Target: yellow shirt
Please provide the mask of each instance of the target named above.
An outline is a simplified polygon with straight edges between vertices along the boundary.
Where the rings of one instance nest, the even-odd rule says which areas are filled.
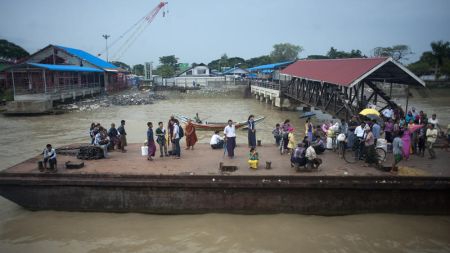
[[[294,132],[293,134],[292,132],[288,134],[288,148],[290,149],[294,149],[296,146],[295,141],[295,137]]]

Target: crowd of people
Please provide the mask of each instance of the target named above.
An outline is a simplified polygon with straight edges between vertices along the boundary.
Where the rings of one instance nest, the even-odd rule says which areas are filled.
[[[389,107],[381,112],[381,117],[372,119],[354,115],[349,122],[342,120],[333,122],[327,121],[320,125],[314,126],[309,117],[305,123],[305,134],[300,143],[296,141],[295,130],[289,119],[276,125],[272,132],[277,146],[284,152],[290,154],[291,164],[296,167],[307,166],[311,168],[317,168],[323,161],[317,157],[327,149],[342,150],[350,148],[359,150],[360,158],[371,164],[377,163],[375,148],[382,138],[386,140],[387,147],[391,147],[394,158],[392,168],[393,172],[397,171],[397,164],[404,159],[410,159],[412,153],[422,157],[426,154],[424,149],[428,149],[430,159],[436,159],[434,145],[438,136],[438,129],[443,132],[435,113],[429,119],[423,111],[417,112],[413,107],[405,116],[402,110],[395,110]],[[173,156],[176,160],[181,158],[180,140],[185,137],[186,150],[193,150],[198,140],[195,127],[192,120],[188,120],[183,128],[175,117],[171,116],[165,129],[163,122],[158,122],[157,128],[153,132],[153,122],[148,122],[147,138],[146,143],[148,150],[147,160],[154,161],[158,144],[161,157]],[[102,148],[105,159],[109,157],[108,152],[116,149],[122,152],[126,152],[127,140],[125,127],[126,121],[122,119],[117,129],[113,122],[108,130],[99,123],[92,123],[89,132],[91,144]],[[230,159],[234,158],[234,150],[236,146],[236,125],[230,118],[224,128],[222,138],[219,130],[215,131],[211,138],[210,143],[212,149],[223,149]],[[250,115],[247,122],[249,151],[248,158],[249,168],[258,169],[259,154],[256,149],[256,127],[254,115]],[[44,151],[44,168],[47,168],[47,162],[52,168],[56,163],[56,153],[49,143]],[[450,139],[450,124],[447,128],[447,146]],[[195,121],[200,121],[197,113]]]

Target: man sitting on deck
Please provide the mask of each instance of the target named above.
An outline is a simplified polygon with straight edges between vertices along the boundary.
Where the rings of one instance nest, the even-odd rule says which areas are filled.
[[[43,152],[44,153],[43,166],[44,170],[47,170],[47,162],[48,162],[50,169],[50,170],[55,171],[57,170],[56,166],[57,162],[56,157],[56,153],[55,149],[53,149],[51,144],[47,144],[46,147]]]
[[[222,149],[224,144],[224,142],[223,138],[219,135],[219,131],[215,131],[212,137],[211,136],[210,144],[212,149]]]
[[[306,152],[305,156],[307,160],[307,165],[309,169],[317,169],[322,162],[322,160],[318,158],[317,157],[315,150],[313,146],[309,146],[306,150]]]
[[[99,147],[102,148],[104,156],[104,158],[107,158],[108,156],[108,148],[109,142],[108,137],[106,133],[106,130],[102,127],[100,127],[100,129],[98,133],[96,134],[94,142],[94,145]]]

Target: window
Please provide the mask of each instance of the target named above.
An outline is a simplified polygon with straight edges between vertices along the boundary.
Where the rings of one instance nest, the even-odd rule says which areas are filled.
[[[206,73],[206,69],[197,69],[197,74],[200,75],[205,75]]]

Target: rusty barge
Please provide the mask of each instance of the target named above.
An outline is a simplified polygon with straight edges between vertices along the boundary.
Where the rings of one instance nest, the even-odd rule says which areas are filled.
[[[432,162],[422,159],[406,164],[418,172],[413,176],[393,175],[358,164],[347,164],[333,153],[325,153],[322,158],[324,162],[322,169],[317,172],[297,172],[291,168],[288,157],[277,154],[275,147],[270,145],[258,148],[262,162],[270,160],[272,164],[272,169],[250,170],[246,164],[247,147],[237,147],[236,158],[231,160],[223,156],[223,152],[210,149],[209,145],[199,144],[195,150],[183,151],[181,160],[175,160],[168,157],[158,158],[151,162],[140,156],[140,145],[130,145],[128,153],[112,152],[109,159],[91,160],[85,162],[86,166],[78,170],[70,170],[62,168],[64,163],[75,158],[67,155],[58,155],[59,172],[51,174],[40,173],[36,164],[40,157],[35,157],[0,172],[0,195],[30,210],[88,211],[103,212],[134,212],[170,214],[221,212],[232,213],[296,213],[326,215],[339,215],[361,213],[450,214],[450,177],[447,172],[448,156],[441,156],[442,161]],[[218,169],[219,162],[239,167],[236,172],[223,172]]]

